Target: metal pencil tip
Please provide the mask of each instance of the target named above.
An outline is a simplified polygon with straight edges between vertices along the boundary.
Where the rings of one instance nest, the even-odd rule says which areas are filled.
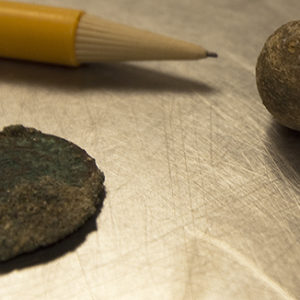
[[[207,51],[206,55],[208,56],[206,57],[212,57],[217,58],[218,56],[218,54],[214,52]]]

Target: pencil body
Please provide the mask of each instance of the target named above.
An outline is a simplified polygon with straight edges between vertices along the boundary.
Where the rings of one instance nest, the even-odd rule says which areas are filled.
[[[110,61],[176,59],[197,59],[206,57],[208,52],[200,46],[131,27],[115,23],[96,17],[88,15],[84,11],[78,10],[12,2],[0,1],[0,57],[19,59],[73,66],[77,66],[81,63],[88,62],[103,62]]]
[[[75,39],[78,23],[83,12],[78,10],[51,7],[12,2],[0,1],[0,56],[8,58],[12,58],[59,64],[74,65],[78,64],[75,53],[74,48]]]

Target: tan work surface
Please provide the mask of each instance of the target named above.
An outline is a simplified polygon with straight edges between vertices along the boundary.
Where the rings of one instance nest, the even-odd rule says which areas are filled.
[[[300,197],[299,193],[300,167],[300,135],[276,125],[261,103],[255,85],[255,67],[256,59],[267,37],[281,24],[299,18],[300,2],[295,0],[255,1],[238,0],[184,1],[177,0],[51,1],[40,1],[33,2],[80,8],[99,16],[200,44],[210,50],[218,52],[220,58],[188,62],[151,62],[86,66],[75,69],[4,60],[0,60],[0,127],[15,124],[21,124],[63,137],[77,144],[94,157],[106,176],[107,196],[101,214],[96,218],[97,232],[93,220],[82,230],[59,244],[39,252],[19,258],[0,266],[0,300],[55,299],[105,300],[158,299],[172,300],[209,299],[297,299],[300,295]]]

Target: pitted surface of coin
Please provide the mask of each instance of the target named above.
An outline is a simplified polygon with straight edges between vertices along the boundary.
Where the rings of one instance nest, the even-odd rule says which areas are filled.
[[[85,151],[74,144],[56,136],[45,134],[33,128],[27,128],[20,125],[5,127],[0,134],[0,261],[4,261],[22,253],[29,252],[41,247],[52,244],[70,234],[82,225],[90,217],[95,213],[102,200],[100,195],[104,190],[104,175],[98,168],[94,160]]]

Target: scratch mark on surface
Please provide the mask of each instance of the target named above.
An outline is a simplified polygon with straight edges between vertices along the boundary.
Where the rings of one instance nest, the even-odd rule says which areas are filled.
[[[141,126],[139,125],[138,116],[136,111],[134,107],[134,103],[130,105],[131,114],[135,125],[135,132],[137,139],[139,143],[137,144],[140,146],[139,153],[142,158],[144,158],[143,155],[143,153],[146,153],[145,148],[144,142],[142,137],[140,131]]]
[[[188,192],[190,209],[192,210],[193,208],[192,195],[191,190],[191,186],[189,170],[187,160],[186,148],[184,132],[183,124],[182,119],[182,114],[180,106],[180,102],[179,105],[179,117],[181,133],[181,137],[183,152],[185,167],[187,182]],[[193,221],[194,223],[194,214],[192,214]]]
[[[212,116],[212,105],[210,105],[210,112],[209,119],[210,117],[209,124],[209,132],[210,148],[210,162],[212,166],[213,164],[213,133]]]
[[[189,277],[191,276],[191,266],[189,265],[187,265],[187,271],[188,275],[187,278],[185,282],[185,295],[187,295],[187,291],[189,290],[191,297],[192,295],[192,300],[193,300],[193,295],[192,282]],[[185,250],[186,257],[190,257],[188,250],[188,241],[186,235],[186,230],[183,230],[184,248],[184,252]],[[194,226],[194,223],[193,224]]]
[[[118,249],[121,249],[121,243],[119,237],[118,239],[119,233],[119,229],[117,225],[118,224],[116,220],[115,219],[113,211],[113,206],[111,202],[112,201],[108,201],[107,205],[109,213],[110,219],[112,226],[112,232],[117,232],[117,233],[113,235],[114,239],[118,245]]]
[[[209,114],[209,134],[210,148],[209,153],[210,151],[210,164],[213,177],[214,184],[211,186],[217,186],[218,184],[217,180],[216,169],[214,165],[214,154],[213,135],[213,115],[214,109],[211,103],[209,106],[210,111]]]
[[[75,253],[80,266],[85,282],[85,283],[87,287],[87,289],[90,295],[90,297],[92,300],[96,300],[95,299],[89,287],[89,286],[85,272],[84,268],[83,267],[78,254],[76,250]]]
[[[207,228],[209,225],[209,216],[207,212],[208,211],[207,206],[207,201],[206,190],[204,186],[204,179],[203,172],[201,166],[201,161],[199,152],[197,150],[196,154],[197,168],[200,175],[199,177],[201,181],[201,184],[197,183],[199,182],[194,182],[195,185],[200,187],[202,198],[201,196],[203,203],[202,205],[197,207],[198,209],[201,207],[202,207],[204,211],[204,215]],[[195,141],[196,149],[200,148],[199,147],[198,139],[198,135],[197,126],[194,126],[195,130]],[[194,122],[196,122],[196,118],[194,118]]]
[[[186,149],[185,145],[184,132],[182,118],[182,113],[180,103],[178,103],[178,108],[179,114],[178,112],[179,117],[179,121],[181,137],[182,148],[183,152],[183,156],[185,168],[187,182],[188,194],[190,210],[192,218],[192,224],[194,228],[195,224],[194,215],[192,210],[193,206],[192,200],[190,183],[189,172],[187,162]],[[185,288],[185,294],[187,294],[188,289],[192,298],[194,297],[193,296],[192,283],[191,281],[187,279],[186,281]],[[188,241],[186,237],[186,233],[184,229],[183,231],[184,246],[185,252],[187,257],[189,257],[188,248]],[[187,272],[189,273],[190,271],[190,267],[188,264],[187,268],[188,268]]]
[[[55,120],[55,123],[59,125],[58,127],[63,136],[67,137],[66,132],[64,128],[66,127],[63,125],[63,122],[62,117],[61,119],[57,113],[54,113],[53,116]]]
[[[145,238],[145,247],[146,257],[145,257],[147,268],[149,271],[152,284],[155,284],[155,278],[152,271],[152,265],[149,259],[151,256],[151,255],[148,242],[149,240],[149,219],[151,219],[151,213],[149,213],[149,208],[147,202],[147,201],[144,202],[145,210],[145,220],[144,224]]]
[[[264,145],[264,150],[272,164],[272,166],[276,168],[276,172],[277,170],[279,177],[285,182],[283,183],[288,183],[282,171],[278,165],[278,164],[273,157],[271,151],[265,146]],[[285,160],[281,157],[280,157],[278,153],[276,153],[280,160],[284,161]]]
[[[279,175],[284,182],[285,184],[289,184],[290,186],[291,178],[295,178],[296,182],[300,180],[300,177],[296,170],[295,170],[290,162],[282,155],[276,151],[272,149],[267,149],[269,148],[265,146],[264,148],[266,153],[268,154],[268,158],[269,158],[279,174]],[[284,166],[284,167],[289,175],[289,177],[285,176],[280,165]],[[277,154],[276,155],[276,159],[277,157],[280,162],[279,162],[273,157],[272,152]],[[295,186],[296,190],[300,190],[298,186]]]
[[[163,121],[164,127],[164,133],[165,141],[166,153],[167,159],[168,171],[170,186],[171,191],[172,199],[174,198],[174,192],[173,183],[171,166],[170,155],[170,148],[168,135],[167,128],[166,122],[167,124],[167,119],[165,109],[164,110],[164,123]],[[175,202],[173,200],[173,214],[175,217],[176,206]]]
[[[289,292],[284,289],[275,281],[267,275],[261,270],[250,260],[245,256],[236,250],[226,243],[218,239],[212,237],[202,232],[197,232],[200,234],[196,237],[212,245],[226,253],[231,257],[235,259],[239,264],[247,268],[251,271],[253,275],[263,281],[273,290],[280,295],[285,299],[296,300]],[[186,232],[195,238],[195,235],[187,229]]]
[[[89,106],[87,102],[86,102],[84,106],[86,110],[88,117],[89,120],[93,128],[97,128],[97,125],[93,117]]]
[[[182,300],[186,299],[190,299],[193,300],[194,298],[194,292],[192,287],[193,285],[192,279],[193,277],[193,268],[195,264],[195,260],[196,256],[195,255],[191,255],[187,253],[186,260],[187,268],[188,268],[185,280],[185,286],[183,295]],[[197,243],[193,239],[192,244],[191,243],[194,252],[197,252]],[[188,298],[189,294],[188,295],[187,287],[189,288],[190,292],[190,297],[192,298]]]

